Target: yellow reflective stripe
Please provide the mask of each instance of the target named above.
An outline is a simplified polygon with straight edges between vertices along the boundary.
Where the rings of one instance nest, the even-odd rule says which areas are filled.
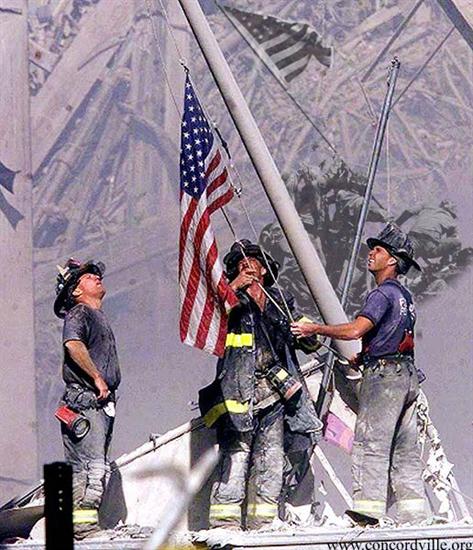
[[[279,380],[283,381],[284,380],[288,377],[288,373],[283,369],[281,369],[277,372],[276,376]]]
[[[249,403],[241,403],[235,400],[225,400],[225,401],[216,405],[209,410],[203,417],[205,425],[208,427],[211,427],[221,415],[227,412],[238,414],[243,414],[248,412],[249,408]]]
[[[212,504],[210,506],[209,517],[212,519],[219,519],[233,518],[241,519],[241,506],[237,504]]]
[[[377,515],[384,515],[386,506],[385,501],[379,500],[374,500],[363,499],[359,500],[354,500],[354,511],[364,513],[370,515],[376,514]]]
[[[78,509],[73,511],[73,524],[79,524],[98,523],[98,511],[95,509]]]
[[[226,337],[225,347],[253,347],[253,333],[243,333],[239,334],[233,333],[228,333]]]
[[[420,511],[424,511],[424,499],[420,498],[413,498],[409,499],[405,499],[397,501],[396,504],[398,511],[415,512]]]
[[[278,512],[278,505],[271,503],[249,503],[247,509],[247,515],[251,517],[276,517]]]

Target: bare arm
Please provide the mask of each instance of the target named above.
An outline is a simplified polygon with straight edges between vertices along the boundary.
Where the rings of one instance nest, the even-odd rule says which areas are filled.
[[[299,321],[291,324],[291,331],[297,338],[305,337],[317,334],[341,340],[355,340],[360,338],[375,326],[373,322],[366,318],[359,315],[353,322],[335,325],[320,325],[312,322],[308,323]]]
[[[97,398],[100,400],[107,398],[110,392],[106,383],[102,376],[97,369],[92,360],[85,344],[79,340],[68,340],[64,344],[68,351],[70,356],[79,367],[92,378],[93,382],[99,393]]]

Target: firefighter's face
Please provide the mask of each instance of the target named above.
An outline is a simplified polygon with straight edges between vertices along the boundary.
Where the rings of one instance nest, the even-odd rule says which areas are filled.
[[[248,257],[243,259],[238,263],[238,267],[239,273],[244,273],[252,275],[256,279],[260,282],[263,282],[264,276],[267,272],[266,268],[264,267],[258,259],[252,257]]]
[[[79,282],[74,292],[75,296],[81,296],[93,298],[97,298],[101,299],[105,294],[106,290],[102,283],[102,279],[99,275],[92,273],[86,273],[80,277]]]
[[[368,269],[371,273],[375,273],[381,271],[385,269],[389,266],[397,263],[396,259],[384,248],[380,246],[375,246],[369,251],[368,258]]]

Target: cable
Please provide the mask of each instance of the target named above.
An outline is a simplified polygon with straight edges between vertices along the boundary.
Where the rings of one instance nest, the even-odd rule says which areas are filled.
[[[166,9],[162,1],[163,0],[158,0],[159,3],[161,8],[164,15],[165,20],[168,27],[171,38],[179,58],[179,60],[181,64],[186,65],[186,61],[180,49],[172,28],[168,14]]]
[[[169,90],[178,115],[180,118],[182,113],[179,107],[171,85],[168,73],[164,61],[164,57],[159,41],[157,30],[155,24],[154,18],[151,11],[150,4],[150,0],[145,0],[148,16],[150,20],[154,37],[157,47],[166,82],[167,86]]]
[[[390,158],[390,145],[389,118],[386,127],[386,161],[387,183],[387,211],[389,216],[391,216],[391,181]]]

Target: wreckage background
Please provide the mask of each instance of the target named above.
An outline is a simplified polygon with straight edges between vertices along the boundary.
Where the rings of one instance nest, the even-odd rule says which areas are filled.
[[[72,254],[80,258],[101,257],[109,267],[107,278],[108,295],[105,307],[116,331],[124,377],[114,449],[114,457],[141,444],[151,432],[163,432],[193,416],[188,404],[214,375],[214,359],[180,344],[177,329],[176,277],[178,210],[178,117],[169,93],[145,1],[130,2],[130,27],[118,30],[101,73],[57,137],[45,151],[39,127],[32,137],[38,160],[34,167],[34,240],[38,426],[41,462],[61,458],[60,439],[52,413],[63,388],[58,372],[61,359],[60,325],[52,314],[54,265]],[[237,7],[309,22],[335,46],[334,64],[328,71],[313,61],[290,88],[338,150],[334,156],[306,120],[297,113],[290,99],[210,0],[204,3],[209,19],[275,159],[288,184],[306,226],[326,260],[329,275],[337,288],[350,244],[372,144],[375,120],[384,95],[387,64],[394,53],[403,62],[398,87],[401,91],[452,25],[433,0],[427,0],[362,88],[358,80],[398,26],[413,2],[272,2],[240,0]],[[429,377],[425,385],[434,418],[461,486],[469,494],[473,493],[471,473],[471,368],[471,269],[468,261],[473,240],[471,228],[471,155],[472,53],[458,33],[454,33],[398,104],[392,115],[375,186],[375,199],[367,232],[377,232],[381,214],[396,220],[408,208],[451,201],[457,206],[458,245],[445,255],[425,257],[427,277],[408,281],[419,301],[418,362]],[[291,290],[308,313],[316,314],[264,195],[202,59],[194,54],[195,46],[178,8],[170,1],[165,3],[203,99],[228,142],[243,185],[243,196],[260,233],[260,239],[283,264],[281,281]],[[74,0],[69,2],[31,5],[30,39],[49,54],[29,64],[32,101],[39,112],[52,76],[61,71],[65,53],[79,47],[89,63],[98,52],[89,52],[83,32],[101,1]],[[153,4],[166,65],[180,106],[183,74],[159,5]],[[359,275],[350,300],[349,313],[354,313],[370,280],[365,274],[362,250]],[[236,200],[228,209],[241,237],[251,237]],[[222,254],[232,238],[223,220],[215,220]],[[317,205],[306,210],[306,192]],[[348,459],[333,451],[334,463]],[[457,283],[449,276],[458,271]]]

